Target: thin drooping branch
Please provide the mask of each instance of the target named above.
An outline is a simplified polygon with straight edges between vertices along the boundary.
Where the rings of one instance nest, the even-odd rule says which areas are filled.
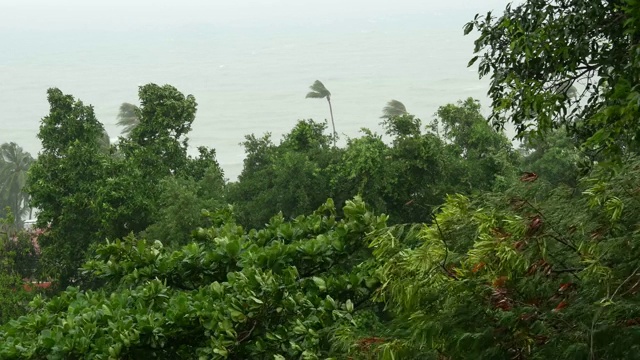
[[[458,279],[457,277],[446,268],[446,264],[448,257],[448,253],[449,251],[447,242],[439,224],[435,215],[433,219],[436,226],[440,235],[440,237],[444,245],[445,251],[445,256],[441,264],[442,269],[452,278],[456,280]]]
[[[573,250],[576,254],[581,255],[581,254],[575,245],[571,244],[568,240],[562,238],[562,234],[554,228],[552,224],[548,222],[548,220],[542,212],[542,211],[532,204],[528,200],[524,200],[527,205],[533,209],[544,219],[546,224],[558,235],[548,234],[547,235],[559,242],[563,244]]]

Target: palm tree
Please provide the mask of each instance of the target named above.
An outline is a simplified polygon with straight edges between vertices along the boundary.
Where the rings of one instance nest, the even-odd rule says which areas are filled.
[[[100,149],[106,153],[108,152],[111,144],[110,143],[110,138],[106,130],[103,129],[103,131],[98,141],[100,148]]]
[[[395,100],[390,100],[387,104],[383,109],[383,114],[380,118],[390,118],[403,115],[408,113],[405,106],[402,102]]]
[[[117,117],[117,125],[124,127],[121,134],[125,136],[129,136],[132,130],[138,125],[140,121],[139,114],[139,108],[132,104],[126,102],[121,104]]]
[[[29,209],[29,196],[23,190],[27,176],[27,172],[34,160],[28,152],[24,152],[22,148],[15,143],[11,142],[0,145],[0,200],[10,208],[15,217],[17,226],[22,227],[22,217]]]
[[[332,126],[333,134],[333,139],[334,147],[336,146],[337,134],[335,128],[334,119],[332,109],[331,99],[331,95],[330,91],[326,89],[326,88],[322,82],[317,80],[310,86],[311,92],[307,93],[306,98],[326,98],[328,102],[329,106]]]

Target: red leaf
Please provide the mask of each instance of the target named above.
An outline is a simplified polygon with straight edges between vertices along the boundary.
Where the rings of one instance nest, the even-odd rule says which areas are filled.
[[[474,266],[472,270],[473,273],[476,273],[481,270],[485,267],[485,263],[483,262],[481,262],[475,265]]]
[[[541,227],[543,223],[541,217],[536,215],[534,218],[532,218],[528,226],[527,235],[532,235],[538,231]]]
[[[639,325],[640,323],[640,318],[633,318],[635,319],[630,319],[625,321],[626,326],[632,326]]]
[[[563,309],[568,306],[568,303],[564,301],[562,301],[551,311],[556,312],[557,312]]]
[[[535,181],[538,177],[539,176],[535,173],[531,172],[525,172],[523,176],[520,179],[520,181],[525,182],[531,182]]]
[[[561,284],[558,290],[559,291],[561,292],[565,291],[570,288],[573,284],[572,282],[569,282]]]

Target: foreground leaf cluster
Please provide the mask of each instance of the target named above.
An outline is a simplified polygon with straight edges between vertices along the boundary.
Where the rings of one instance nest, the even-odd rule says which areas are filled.
[[[381,298],[394,316],[383,344],[378,344],[378,353],[390,352],[403,359],[447,358],[456,359],[634,359],[639,357],[640,331],[640,234],[636,215],[640,209],[640,162],[634,160],[614,171],[598,171],[583,179],[577,189],[564,186],[552,188],[549,183],[530,176],[523,177],[521,183],[503,194],[489,194],[473,199],[460,195],[450,196],[432,223],[417,234],[418,246],[408,246],[396,235],[379,236],[372,244],[376,258],[380,261]]]
[[[336,219],[332,202],[328,203],[312,215],[287,222],[276,216],[264,230],[246,233],[231,221],[196,232],[198,241],[170,252],[159,243],[129,237],[100,247],[96,259],[85,264],[85,271],[107,282],[101,290],[84,292],[72,287],[47,303],[38,297],[31,304],[30,314],[13,321],[0,332],[0,357],[32,359],[113,358],[238,358],[316,358],[329,356],[331,330],[339,324],[351,321],[354,304],[368,299],[377,282],[367,256],[366,234],[386,227],[386,218],[372,215],[358,198],[345,206],[345,219]]]

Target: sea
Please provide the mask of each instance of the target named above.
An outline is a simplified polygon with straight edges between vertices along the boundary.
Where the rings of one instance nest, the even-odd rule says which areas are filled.
[[[489,112],[488,79],[479,79],[476,67],[466,67],[473,54],[475,34],[463,36],[463,27],[476,13],[472,10],[453,13],[413,14],[409,12],[389,17],[290,25],[221,27],[208,24],[145,27],[136,31],[91,29],[85,31],[45,29],[21,31],[0,28],[0,143],[14,141],[35,156],[40,150],[40,143],[36,136],[40,121],[48,112],[45,90],[54,86],[94,107],[97,116],[115,142],[121,131],[116,125],[117,110],[122,102],[137,103],[137,88],[145,83],[170,84],[186,94],[193,94],[198,102],[198,112],[189,137],[192,154],[201,145],[216,148],[218,159],[228,179],[235,180],[242,169],[244,153],[241,143],[246,135],[271,133],[276,142],[301,119],[325,120],[329,118],[327,102],[321,99],[305,99],[309,86],[318,78],[331,91],[336,128],[343,145],[349,137],[357,137],[363,127],[381,133],[380,118],[382,109],[391,98],[403,102],[409,111],[427,123],[432,120],[438,107],[470,97],[480,100],[485,114]]]

